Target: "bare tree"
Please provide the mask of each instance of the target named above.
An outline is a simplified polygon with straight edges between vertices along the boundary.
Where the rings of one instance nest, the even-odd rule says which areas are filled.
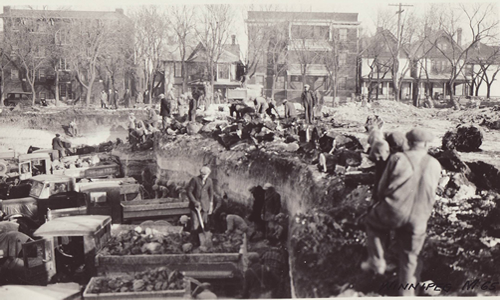
[[[168,8],[169,23],[176,36],[176,44],[177,42],[181,63],[181,75],[183,80],[182,89],[183,93],[187,92],[187,87],[188,75],[186,61],[188,57],[188,52],[193,48],[189,41],[193,39],[195,31],[196,12],[194,6],[181,5],[183,6],[172,6]]]
[[[290,55],[290,60],[299,64],[303,84],[307,84],[306,78],[310,66],[316,64],[320,64],[326,52],[325,43],[327,43],[328,35],[328,26],[321,26],[319,32],[311,25],[303,25],[293,26],[292,24],[292,37],[290,50],[293,52]],[[314,36],[314,40],[310,38]],[[323,40],[319,39],[323,38]]]
[[[289,37],[289,25],[287,21],[282,21],[272,24],[266,28],[269,35],[269,41],[267,47],[267,63],[268,67],[271,66],[272,76],[271,94],[271,98],[273,99],[276,91],[276,85],[278,82],[279,77],[283,76],[288,66],[288,57],[289,53],[288,49]]]
[[[151,98],[153,91],[155,79],[158,74],[161,70],[161,59],[165,51],[165,47],[169,38],[169,26],[166,13],[156,6],[142,6],[137,10],[130,13],[134,23],[134,32],[135,36],[134,45],[134,56],[133,63],[135,71],[135,86],[133,86],[133,92],[136,93],[147,90],[149,99],[144,99],[144,103],[151,103]]]
[[[477,43],[475,47],[471,51],[472,53],[470,59],[472,77],[473,85],[473,89],[475,86],[475,96],[478,96],[479,92],[479,88],[483,82],[487,85],[487,93],[486,97],[490,99],[491,89],[491,85],[495,80],[497,75],[500,70],[500,47],[496,46],[491,46],[480,43]]]
[[[122,33],[114,20],[80,19],[72,19],[70,24],[71,28],[70,43],[65,49],[65,55],[70,62],[72,67],[76,74],[76,78],[80,84],[86,91],[86,99],[85,104],[88,106],[91,102],[93,87],[98,74],[100,62],[107,57],[115,46],[114,42],[117,35]]]
[[[46,20],[40,19],[34,11],[32,16],[10,20],[13,26],[10,30],[5,32],[5,43],[9,45],[13,64],[23,74],[23,78],[28,84],[32,94],[32,104],[35,105],[36,97],[35,82],[41,68],[46,64],[48,59],[47,52],[47,47],[52,41],[52,37],[48,32],[49,25]]]
[[[459,109],[459,105],[454,96],[454,90],[455,84],[459,76],[464,74],[464,69],[475,46],[481,42],[487,41],[496,37],[499,22],[495,13],[496,9],[496,5],[491,3],[472,3],[465,5],[459,5],[457,9],[449,9],[449,4],[443,9],[439,21],[439,28],[450,41],[452,45],[449,50],[445,43],[441,43],[442,39],[437,38],[432,41],[434,46],[448,61],[450,65],[449,72],[450,100],[454,107]],[[455,45],[453,41],[457,40],[457,36],[461,34],[460,22],[464,20],[467,22],[469,33],[472,41],[463,47]]]
[[[5,42],[5,40],[0,40],[0,81],[1,79],[0,86],[0,107],[4,107],[5,91],[5,69],[11,64],[11,60],[10,53],[8,52],[10,48]]]
[[[208,71],[208,75],[210,80],[210,91],[206,91],[206,96],[209,102],[213,94],[215,75],[217,64],[224,50],[224,46],[227,42],[233,21],[233,12],[230,5],[205,5],[201,13],[199,23],[200,26],[196,29],[196,35],[201,42],[204,48],[204,53]]]

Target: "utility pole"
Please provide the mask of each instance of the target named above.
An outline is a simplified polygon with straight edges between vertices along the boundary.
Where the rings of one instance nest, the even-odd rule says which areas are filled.
[[[399,94],[400,92],[398,88],[399,86],[398,78],[399,64],[400,58],[399,58],[401,46],[401,16],[404,11],[401,7],[411,7],[414,5],[404,5],[401,3],[397,4],[389,4],[389,6],[397,6],[399,11],[395,12],[398,14],[397,29],[397,47],[396,52],[397,50],[395,61],[394,59],[393,66],[394,70],[393,71],[393,82],[395,93],[395,99],[399,101]]]

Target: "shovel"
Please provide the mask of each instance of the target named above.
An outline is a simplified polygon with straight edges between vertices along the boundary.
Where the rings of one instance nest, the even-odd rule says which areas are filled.
[[[205,231],[204,226],[204,224],[200,209],[201,208],[197,207],[195,209],[197,213],[198,219],[201,227],[203,231]]]
[[[199,208],[195,208],[200,224],[201,227],[203,231],[202,233],[199,233],[200,240],[200,244],[201,246],[205,246],[207,248],[211,248],[212,246],[212,235],[210,231],[205,231],[203,220],[200,209]]]

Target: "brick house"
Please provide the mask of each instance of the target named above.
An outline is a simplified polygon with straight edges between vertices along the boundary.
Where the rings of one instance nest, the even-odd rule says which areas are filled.
[[[25,22],[32,22],[33,26],[32,34],[47,35],[51,35],[55,32],[55,36],[50,36],[42,41],[46,41],[47,45],[39,45],[40,57],[49,56],[48,49],[57,43],[62,47],[68,44],[68,37],[71,33],[66,24],[71,20],[87,20],[90,22],[96,21],[113,22],[129,21],[121,8],[114,11],[81,11],[59,10],[41,10],[12,8],[11,6],[3,6],[3,12],[0,16],[3,21],[2,36],[8,32],[14,32],[18,30],[16,26]],[[82,90],[74,75],[69,63],[64,57],[60,57],[54,67],[48,61],[44,62],[35,75],[35,86],[36,96],[39,100],[44,98],[51,99],[55,98],[55,87],[58,87],[60,99],[73,99],[81,97]],[[25,76],[19,67],[14,64],[9,64],[4,71],[3,85],[6,93],[13,91],[24,91],[31,92],[30,87],[27,85]],[[91,94],[96,95],[103,89],[103,85],[99,84],[94,84]],[[103,82],[102,78],[96,77],[96,83]],[[11,59],[15,61],[16,57],[11,55]]]
[[[219,90],[224,97],[229,89],[233,89],[241,86],[241,78],[244,72],[244,67],[240,57],[240,46],[236,42],[236,38],[233,34],[230,44],[225,44],[215,67],[214,91]],[[195,87],[203,90],[205,87],[204,83],[210,83],[209,72],[205,55],[204,56],[205,48],[202,43],[198,43],[186,60],[186,70],[188,78],[187,86],[189,90]],[[167,55],[163,60],[165,79],[165,86],[171,84],[175,88],[175,92],[178,96],[182,91],[182,87],[183,81],[181,71],[181,59],[177,50]]]
[[[272,58],[277,54],[268,46],[264,49],[260,63],[256,68],[255,74],[250,78],[250,83],[262,85],[265,93],[269,98],[274,91],[274,99],[285,99],[299,101],[304,84],[309,84],[313,90],[318,91],[320,95],[337,96],[344,99],[351,96],[356,90],[357,81],[356,72],[356,63],[358,51],[359,22],[357,13],[293,12],[248,11],[247,25],[249,36],[260,30],[273,26],[280,26],[285,32],[282,51],[286,52],[280,61]],[[281,71],[276,73],[278,64]],[[249,48],[250,56],[252,50]]]

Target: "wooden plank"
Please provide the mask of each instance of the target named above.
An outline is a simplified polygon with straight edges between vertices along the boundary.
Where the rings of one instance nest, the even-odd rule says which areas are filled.
[[[123,212],[123,219],[125,220],[141,218],[154,217],[172,216],[188,214],[188,216],[190,212],[189,208],[176,208],[172,209],[155,210],[149,211],[143,211]]]
[[[96,257],[96,266],[111,265],[136,265],[140,264],[147,265],[164,265],[188,263],[207,263],[230,262],[238,262],[240,258],[240,253],[206,253],[204,254],[170,254],[148,255],[124,255],[120,256],[116,255],[106,255],[98,254]]]

